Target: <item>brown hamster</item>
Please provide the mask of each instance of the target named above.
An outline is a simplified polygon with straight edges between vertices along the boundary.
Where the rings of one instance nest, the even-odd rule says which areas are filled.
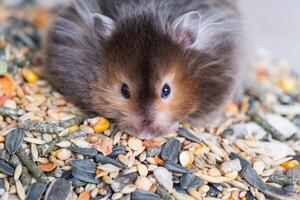
[[[180,122],[189,122],[195,125],[201,125],[208,122],[214,115],[220,111],[231,95],[237,79],[239,54],[241,47],[241,36],[239,15],[235,4],[230,0],[103,0],[76,0],[58,16],[53,26],[49,32],[47,47],[47,70],[49,79],[58,90],[76,105],[86,112],[93,113],[116,120],[119,127],[131,134],[144,138],[151,138],[164,135],[176,130]]]

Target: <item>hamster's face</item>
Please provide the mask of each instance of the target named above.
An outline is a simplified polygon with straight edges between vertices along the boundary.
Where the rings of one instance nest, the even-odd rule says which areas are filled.
[[[105,56],[106,76],[96,84],[96,93],[92,95],[94,108],[100,114],[106,117],[116,119],[119,127],[131,134],[136,135],[141,138],[148,139],[165,135],[177,130],[179,123],[185,120],[189,115],[195,111],[198,105],[198,93],[197,86],[185,70],[185,64],[181,58],[182,54],[181,49],[166,38],[161,38],[160,42],[152,43],[145,47],[144,44],[137,45],[128,38],[122,35],[122,41],[117,40],[110,43],[103,55]],[[135,45],[135,49],[128,48]]]

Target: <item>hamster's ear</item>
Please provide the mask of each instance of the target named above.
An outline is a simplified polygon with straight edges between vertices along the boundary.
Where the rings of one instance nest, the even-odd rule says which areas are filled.
[[[115,28],[115,22],[109,17],[99,14],[93,14],[93,23],[94,33],[99,37],[102,39],[106,37],[110,37]]]
[[[174,40],[183,45],[187,48],[191,47],[196,43],[201,24],[201,16],[199,12],[195,11],[191,11],[176,19],[172,25],[172,35],[174,39]]]

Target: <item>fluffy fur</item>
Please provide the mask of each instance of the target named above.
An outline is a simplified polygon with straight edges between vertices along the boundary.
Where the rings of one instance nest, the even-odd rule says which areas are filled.
[[[70,100],[85,111],[95,113],[118,120],[119,126],[131,133],[147,138],[166,134],[176,129],[179,122],[188,121],[196,125],[201,125],[209,120],[213,116],[220,111],[231,95],[237,79],[239,52],[241,50],[240,17],[233,1],[220,0],[89,0],[76,0],[63,12],[59,15],[49,33],[47,52],[48,63],[47,70],[49,78],[55,87]],[[171,96],[166,100],[161,100],[160,95],[161,88],[167,82],[171,87]],[[120,89],[124,82],[129,85],[132,98],[128,100],[123,98]]]

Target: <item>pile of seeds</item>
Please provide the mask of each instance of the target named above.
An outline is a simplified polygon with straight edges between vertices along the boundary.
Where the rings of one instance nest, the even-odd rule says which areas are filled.
[[[266,199],[295,200],[300,199],[300,85],[299,72],[291,69],[285,62],[261,55],[253,61],[254,72],[253,81],[245,87],[245,91],[226,107],[224,114],[214,125],[200,130],[183,123],[179,131],[168,137],[154,140],[141,140],[115,128],[115,124],[100,116],[91,118],[86,116],[68,102],[38,75],[39,68],[43,63],[39,53],[41,35],[46,28],[50,14],[43,9],[26,7],[21,11],[17,8],[8,8],[1,4],[0,10],[0,196],[2,200],[11,199],[63,199],[98,200],[102,199],[167,200],[171,199],[182,200],[207,199],[238,200]],[[37,12],[31,12],[33,8]]]

